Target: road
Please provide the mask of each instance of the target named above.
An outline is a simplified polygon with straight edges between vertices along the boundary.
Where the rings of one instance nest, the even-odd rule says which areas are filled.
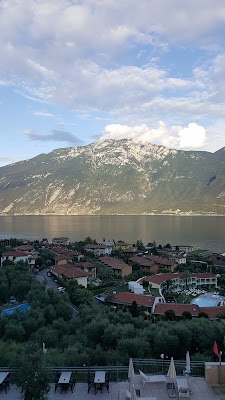
[[[58,284],[52,276],[50,277],[49,278],[47,274],[48,270],[47,269],[43,269],[45,270],[40,271],[36,277],[39,282],[47,284],[46,285],[46,290],[50,289],[48,288],[52,288],[56,291],[59,286]],[[79,313],[79,312],[75,306],[71,303],[69,303],[69,305],[72,310],[72,318],[75,318]]]

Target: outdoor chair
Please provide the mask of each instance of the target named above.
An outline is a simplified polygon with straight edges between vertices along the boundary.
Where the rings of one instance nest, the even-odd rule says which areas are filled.
[[[54,392],[56,392],[57,388],[61,388],[61,384],[57,382],[55,384],[55,388]]]
[[[0,389],[3,390],[5,390],[6,395],[7,393],[7,387],[8,387],[7,383],[3,381],[0,385]]]
[[[93,378],[89,377],[88,380],[88,394],[90,390],[92,388],[96,389],[95,388],[94,377]]]

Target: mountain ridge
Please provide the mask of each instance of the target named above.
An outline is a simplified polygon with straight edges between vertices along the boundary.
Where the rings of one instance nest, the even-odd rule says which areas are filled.
[[[202,151],[187,151],[172,149],[154,144],[137,142],[130,139],[112,140],[114,139],[96,141],[84,146],[55,149],[49,153],[43,153],[31,159],[25,160],[0,168],[0,215],[42,215],[47,214],[60,215],[107,214],[213,214],[225,215],[225,147],[213,153]]]

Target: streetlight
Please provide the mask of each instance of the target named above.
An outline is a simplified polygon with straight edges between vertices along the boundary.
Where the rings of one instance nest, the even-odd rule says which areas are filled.
[[[164,374],[164,365],[163,360],[164,360],[164,356],[163,352],[160,356],[160,357],[162,360],[162,374]]]

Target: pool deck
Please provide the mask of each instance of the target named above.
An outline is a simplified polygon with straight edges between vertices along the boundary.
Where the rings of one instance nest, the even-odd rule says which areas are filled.
[[[194,299],[193,299],[191,303],[194,304],[198,305],[200,307],[213,307],[218,306],[219,303],[222,303],[224,306],[224,302],[225,298],[223,296],[215,295],[215,294],[211,292],[207,292],[205,293],[200,295]]]

